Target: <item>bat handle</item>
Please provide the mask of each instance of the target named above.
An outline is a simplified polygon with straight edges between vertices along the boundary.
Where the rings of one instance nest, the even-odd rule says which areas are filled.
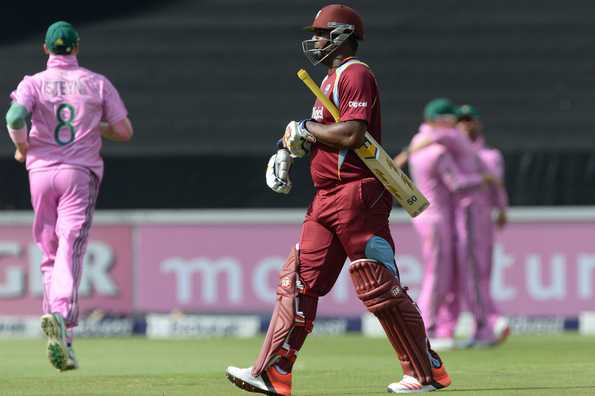
[[[312,78],[308,75],[310,74],[304,69],[300,69],[297,73],[298,76],[301,80],[306,81],[306,80]]]

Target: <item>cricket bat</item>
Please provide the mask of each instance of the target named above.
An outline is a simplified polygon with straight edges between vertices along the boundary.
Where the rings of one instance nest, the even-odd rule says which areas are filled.
[[[357,155],[379,180],[411,217],[415,217],[424,211],[430,204],[426,198],[417,188],[406,174],[394,164],[391,156],[389,156],[379,143],[366,131],[364,143],[358,148],[354,150]],[[340,119],[340,114],[338,109],[330,99],[324,95],[319,86],[315,83],[306,70],[300,69],[297,73],[298,76],[333,116],[337,123]]]

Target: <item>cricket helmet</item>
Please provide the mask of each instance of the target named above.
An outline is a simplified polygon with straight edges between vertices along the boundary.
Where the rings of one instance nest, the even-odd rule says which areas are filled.
[[[314,65],[318,64],[332,53],[344,43],[349,37],[353,37],[358,40],[364,40],[364,28],[362,19],[356,11],[347,6],[339,4],[332,4],[322,8],[316,15],[311,25],[304,28],[308,31],[314,31],[318,29],[329,31],[329,39],[327,45],[323,48],[316,48],[317,38],[302,41],[302,49],[305,55]]]

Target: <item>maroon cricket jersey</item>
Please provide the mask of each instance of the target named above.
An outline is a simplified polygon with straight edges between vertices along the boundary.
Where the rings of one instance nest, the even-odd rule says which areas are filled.
[[[367,131],[381,144],[381,122],[380,101],[377,83],[373,74],[367,65],[354,58],[347,58],[339,67],[330,69],[327,75],[321,84],[322,91],[336,105],[340,112],[340,121],[359,120],[367,122]],[[313,182],[316,188],[327,188],[338,184],[374,176],[353,150],[345,149],[337,150],[320,143],[315,143],[312,148],[310,169]],[[330,124],[335,122],[331,113],[325,109],[321,102],[317,99],[312,110],[312,118],[318,122],[325,124]]]

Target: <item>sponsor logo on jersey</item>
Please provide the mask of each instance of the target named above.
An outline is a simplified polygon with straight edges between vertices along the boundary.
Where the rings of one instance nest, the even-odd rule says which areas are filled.
[[[348,106],[351,107],[355,108],[362,107],[367,107],[367,102],[351,101],[349,101]]]
[[[312,108],[312,113],[311,118],[315,120],[319,121],[323,119],[323,107],[321,106],[316,106]]]

